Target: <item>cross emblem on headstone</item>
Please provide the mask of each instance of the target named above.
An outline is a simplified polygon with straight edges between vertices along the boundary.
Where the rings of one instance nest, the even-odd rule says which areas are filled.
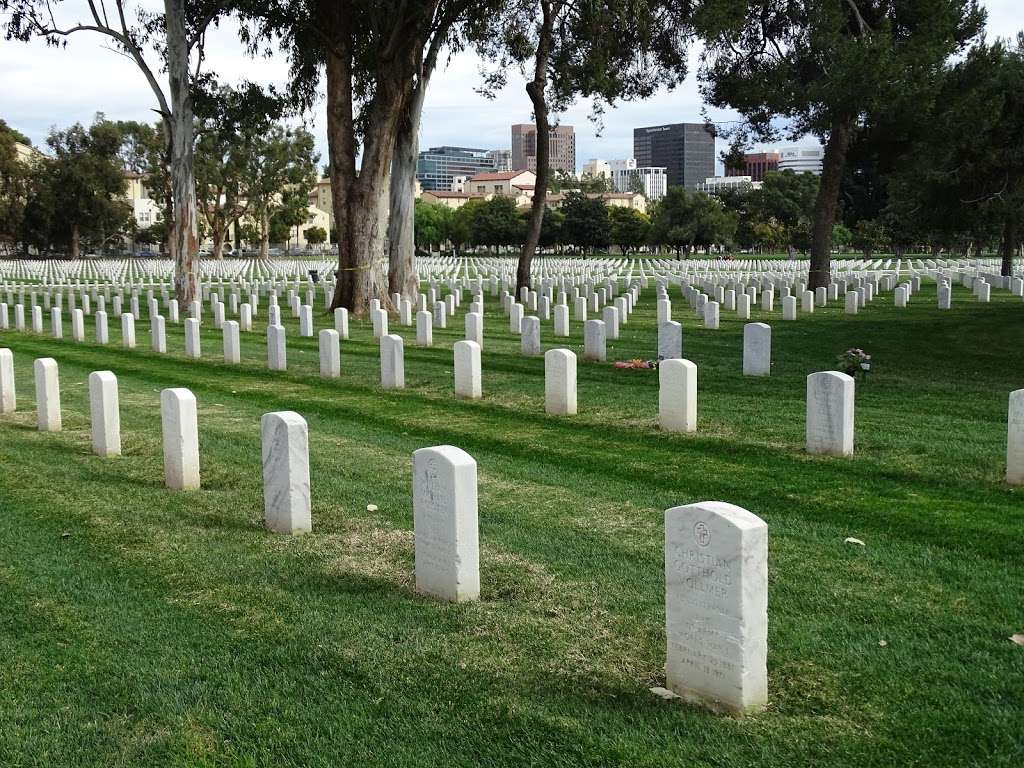
[[[694,537],[699,546],[704,547],[708,545],[710,540],[710,531],[707,525],[702,520],[694,526]]]

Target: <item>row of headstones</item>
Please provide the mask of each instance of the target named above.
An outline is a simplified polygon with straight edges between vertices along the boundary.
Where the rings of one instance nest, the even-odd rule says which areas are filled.
[[[666,685],[673,694],[718,710],[745,711],[763,706],[767,700],[767,525],[751,513],[728,504],[709,502],[668,509],[665,519],[666,589]],[[468,453],[451,445],[419,449],[413,453],[413,513],[416,589],[421,592],[451,602],[477,601],[480,596],[477,464]],[[285,411],[264,414],[261,420],[264,520],[268,530],[286,534],[310,533],[313,524],[307,423],[297,412]],[[170,489],[186,491],[200,488],[197,400],[186,388],[167,388],[161,392],[161,422],[165,483]],[[121,454],[118,381],[111,371],[96,371],[89,375],[92,448],[98,456],[109,457]],[[61,422],[57,362],[50,357],[34,361],[40,431],[60,431]],[[10,350],[0,350],[0,403],[3,414],[14,410],[13,380],[8,377],[12,363]]]
[[[829,371],[812,374],[808,377],[806,447],[812,453],[846,456],[853,453],[854,421],[854,380],[845,374]],[[695,432],[697,427],[697,366],[691,360],[673,359],[663,361],[659,368],[658,422],[661,429],[670,432]],[[545,412],[551,415],[563,416],[577,414],[577,357],[570,349],[551,349],[545,355]],[[90,393],[96,386],[97,396],[93,405],[95,446],[103,446],[104,455],[120,443],[116,402],[116,380],[110,385],[111,375],[104,374],[90,377]],[[481,347],[474,341],[463,340],[456,343],[454,349],[454,391],[457,396],[476,399],[482,396]],[[40,429],[49,431],[60,426],[60,403],[56,363],[46,358],[35,366],[37,403]],[[400,336],[388,335],[381,338],[380,351],[381,386],[387,390],[405,387],[403,342]],[[16,406],[13,355],[10,349],[0,349],[0,412],[13,411]],[[325,329],[321,334],[320,360],[321,376],[332,377],[340,376],[340,354],[337,330]],[[103,394],[109,386],[113,386],[113,395]]]
[[[806,446],[808,452],[845,456],[852,455],[854,438],[854,380],[846,374],[831,371],[812,374],[807,379]],[[681,358],[682,327],[671,321],[659,327],[659,351],[664,353],[659,369],[659,425],[664,431],[694,432],[697,424],[697,365]],[[577,357],[570,349],[551,349],[545,355],[545,411],[553,415],[577,414]],[[478,338],[459,341],[454,344],[454,391],[457,396],[473,399],[482,397],[482,317],[473,311],[467,315],[467,332],[479,332]],[[1024,483],[1024,389],[1011,394],[1008,418],[1007,481],[1015,484]],[[749,323],[744,327],[743,375],[768,376],[771,368],[771,327],[762,323]],[[386,389],[405,388],[403,338],[386,333],[386,314],[379,329],[381,386]],[[341,376],[340,340],[348,336],[346,312],[339,309],[336,315],[337,328],[321,330],[319,337],[320,374],[327,379]],[[268,325],[268,367],[272,370],[287,370],[284,326]],[[13,409],[14,399],[13,363],[10,350],[0,350],[0,409]],[[589,320],[585,332],[585,359],[601,360],[604,356],[604,321]],[[239,363],[240,351],[237,322],[227,321],[224,326],[224,354],[226,362]],[[198,320],[186,320],[186,355],[200,357]],[[37,392],[46,404],[54,402],[49,385],[41,385],[37,379]],[[134,345],[132,315],[124,314],[125,336]],[[76,316],[75,333],[81,333],[81,315]],[[164,345],[162,334],[154,336],[154,345]],[[41,412],[51,413],[53,408],[40,406]]]
[[[624,326],[639,294],[639,286],[633,286],[611,306],[604,307],[603,320],[586,320],[588,299],[576,295],[576,319],[584,321],[584,359],[604,362],[607,358],[607,339],[619,339],[620,322]],[[523,317],[524,307],[505,294],[503,301],[512,333],[521,335],[521,353],[529,356],[541,354],[540,320],[544,319],[550,305],[550,294],[540,296],[540,317]],[[763,324],[751,324],[744,333],[744,372],[748,375],[768,375],[770,371],[771,347],[770,328]],[[214,308],[214,326],[223,329],[225,362],[240,363],[239,331],[251,331],[252,308],[256,302],[241,304],[241,322],[225,321],[223,306],[215,293],[209,298]],[[670,320],[671,303],[664,294],[664,286],[659,283],[658,320],[658,355],[665,359],[682,357],[682,326]],[[335,313],[335,333],[325,330],[320,333],[321,373],[326,376],[340,375],[339,339],[348,339],[348,312],[340,307]],[[271,369],[286,370],[285,334],[280,322],[276,298],[272,295],[269,309],[268,344],[268,362]],[[433,316],[424,310],[417,313],[417,346],[432,346],[432,327],[445,328],[447,309],[458,304],[458,294],[449,294],[446,302],[436,302]],[[465,319],[466,339],[483,348],[483,295],[477,295]],[[193,302],[191,319],[185,325],[186,356],[196,358],[201,356],[199,326],[202,308],[199,302]],[[293,312],[300,320],[300,336],[310,337],[313,333],[312,307],[298,304],[296,296],[291,295]],[[373,336],[378,339],[388,335],[388,316],[377,299],[371,301]],[[554,336],[569,337],[568,307],[561,303],[554,307]],[[152,322],[153,350],[162,353],[167,352],[163,318],[156,315]],[[122,315],[122,336],[124,347],[135,347],[134,315],[126,313]],[[97,315],[97,341],[107,343],[106,317],[102,310]],[[80,311],[76,309],[73,313],[73,337],[80,342],[84,333]],[[59,339],[62,335],[60,311],[53,309],[53,335]],[[524,287],[520,295],[531,307],[537,304],[537,293]],[[409,304],[396,295],[395,303],[401,303],[400,317],[408,324]],[[604,288],[590,295],[594,303],[605,301]],[[37,314],[32,325],[36,332],[41,332],[41,317]],[[6,328],[4,307],[0,306],[0,328]],[[171,303],[172,321],[176,320],[176,303]],[[459,359],[472,359],[464,347]],[[480,381],[478,372],[466,380]],[[155,312],[155,299],[150,299],[151,312]],[[420,295],[420,307],[425,305],[425,295]],[[563,303],[567,297],[563,291],[558,300]],[[16,320],[16,327],[21,331],[24,325]]]

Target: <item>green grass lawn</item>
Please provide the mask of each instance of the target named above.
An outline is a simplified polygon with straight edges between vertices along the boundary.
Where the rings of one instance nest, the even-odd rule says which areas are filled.
[[[14,350],[20,409],[0,421],[0,766],[23,766],[1019,766],[1024,758],[1024,649],[1007,639],[1024,628],[1024,491],[1004,485],[1007,395],[1024,384],[1024,303],[999,290],[985,306],[957,287],[951,311],[937,311],[931,283],[901,311],[887,293],[854,318],[842,315],[841,302],[791,323],[753,311],[774,327],[774,371],[769,380],[741,376],[742,323],[723,311],[721,331],[704,330],[673,287],[673,316],[684,324],[684,355],[699,365],[698,434],[669,436],[656,430],[657,374],[579,362],[579,416],[554,419],[543,414],[543,359],[522,357],[496,299],[487,295],[482,401],[454,399],[451,344],[460,337],[469,296],[448,331],[434,330],[434,348],[416,349],[414,329],[391,327],[406,338],[406,390],[381,391],[377,350],[365,322],[352,321],[352,339],[342,343],[342,379],[319,380],[316,339],[298,339],[297,322],[287,317],[289,372],[265,370],[265,300],[253,334],[243,334],[243,365],[223,366],[219,331],[203,327],[204,360],[186,361],[181,326],[168,326],[168,356],[149,353],[148,320],[137,324],[139,349],[123,351],[115,318],[109,348],[4,331],[0,343]],[[663,510],[697,500],[722,500],[745,507],[769,523],[769,709],[744,719],[721,717],[653,696],[648,688],[664,683]],[[479,467],[482,600],[451,606],[417,595],[413,587],[411,452],[446,442],[473,454]],[[314,533],[303,537],[274,536],[262,528],[259,422],[263,412],[289,409],[309,422]],[[835,356],[852,345],[874,354],[872,378],[857,386],[855,458],[810,457],[803,453],[805,375],[833,367]],[[163,487],[158,391],[188,386],[198,397],[203,490],[178,494]],[[124,456],[105,460],[90,454],[86,378],[100,368],[119,376]],[[59,361],[65,430],[55,435],[35,432],[31,360],[50,355]],[[609,351],[609,359],[656,355],[654,285]],[[582,325],[573,321],[571,347],[581,352]],[[546,347],[557,346],[547,322],[541,332]]]

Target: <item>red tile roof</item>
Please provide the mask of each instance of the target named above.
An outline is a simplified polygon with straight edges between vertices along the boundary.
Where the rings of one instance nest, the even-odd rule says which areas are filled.
[[[505,181],[513,179],[525,173],[533,173],[530,171],[522,169],[518,170],[499,172],[486,172],[477,174],[471,177],[468,181]]]

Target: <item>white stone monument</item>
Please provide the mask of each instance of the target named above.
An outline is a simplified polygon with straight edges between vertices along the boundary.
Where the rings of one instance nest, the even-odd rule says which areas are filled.
[[[384,335],[380,340],[381,386],[386,389],[399,389],[405,387],[404,374],[404,350],[403,339],[397,335]]]
[[[265,524],[268,529],[277,533],[298,534],[311,531],[311,505],[307,423],[299,414],[291,411],[264,413],[261,422],[262,458],[264,489]]]
[[[0,352],[0,414],[13,413],[16,409],[16,388],[13,361],[13,351],[4,347]]]
[[[339,339],[346,340],[349,338],[349,323],[348,310],[342,306],[334,310],[334,317],[335,329],[339,335]]]
[[[105,457],[117,456],[121,454],[118,384],[116,377],[111,371],[97,371],[89,374],[89,386],[92,446],[94,454]]]
[[[58,364],[54,358],[39,358],[34,361],[34,378],[37,413],[37,426],[39,431],[54,432],[60,431],[62,427],[61,407],[58,372]]]
[[[454,358],[454,391],[457,396],[473,399],[479,399],[482,395],[481,352],[479,344],[471,340],[456,341],[453,348]]]
[[[811,374],[807,377],[806,396],[806,449],[808,453],[841,456],[852,456],[854,449],[854,379],[847,374],[835,371],[825,371]]]
[[[135,325],[135,317],[130,313],[124,313],[121,315],[122,325],[122,343],[123,347],[131,349],[135,348],[136,344]]]
[[[544,357],[545,361],[545,409],[548,414],[555,415],[573,415],[577,413],[577,397],[576,376],[577,362],[575,354],[567,349],[552,349],[547,351]]]
[[[682,357],[683,337],[683,330],[682,326],[679,322],[670,320],[658,326],[658,356],[662,359],[674,359]]]
[[[186,388],[168,388],[161,391],[161,413],[165,482],[168,488],[176,490],[194,490],[200,487],[197,402],[193,393]]]
[[[764,323],[748,323],[744,325],[743,344],[743,374],[747,376],[769,376],[771,371],[771,327]]]
[[[521,337],[521,354],[528,356],[539,356],[542,351],[540,331],[540,321],[539,317],[533,316],[523,317],[521,326],[522,330]]]
[[[599,362],[605,362],[607,354],[606,339],[606,328],[605,323],[601,320],[594,319],[585,321],[584,326],[584,359]]]
[[[1008,419],[1007,463],[1006,482],[1013,485],[1024,485],[1024,389],[1018,389],[1010,394],[1009,398]]]
[[[418,591],[452,602],[478,601],[480,588],[479,569],[477,478],[476,462],[468,453],[456,447],[445,445],[419,449],[413,453],[413,496],[416,587]]]
[[[267,335],[268,369],[276,371],[287,371],[286,333],[283,326],[276,324],[267,325]]]
[[[331,329],[324,329],[319,332],[319,349],[320,376],[324,378],[339,378],[341,373],[340,356],[340,336],[337,330]]]
[[[200,321],[194,318],[187,318],[184,323],[185,335],[185,353],[188,358],[198,359],[201,355]]]
[[[708,501],[671,508],[665,512],[666,633],[667,645],[666,672],[667,688],[685,700],[718,712],[741,714],[758,710],[767,705],[767,584],[768,535],[766,522],[744,509],[724,502]]]
[[[240,337],[239,322],[232,320],[224,320],[221,326],[222,330],[224,362],[228,364],[240,364]]]
[[[695,432],[697,427],[697,365],[689,360],[674,358],[663,360],[659,365],[659,426],[664,432]]]

